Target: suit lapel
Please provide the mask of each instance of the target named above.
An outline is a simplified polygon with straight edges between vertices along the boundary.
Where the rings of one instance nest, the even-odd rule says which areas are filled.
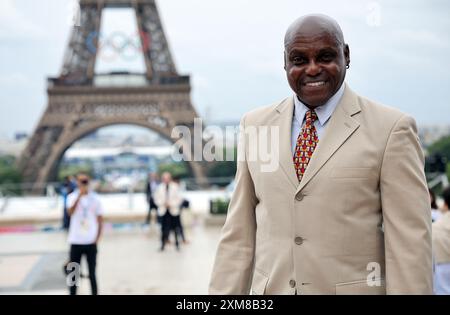
[[[348,86],[346,86],[344,94],[340,102],[337,106],[335,111],[329,121],[324,136],[320,139],[317,147],[301,181],[298,185],[296,193],[300,192],[332,156],[360,126],[360,125],[352,116],[361,111],[361,109],[358,103],[356,94],[350,90]]]
[[[278,105],[276,109],[278,116],[275,125],[279,127],[279,156],[280,160],[279,163],[282,170],[285,174],[293,186],[294,189],[296,189],[298,185],[298,181],[295,170],[293,159],[291,139],[292,129],[292,125],[294,109],[294,101],[292,96]]]

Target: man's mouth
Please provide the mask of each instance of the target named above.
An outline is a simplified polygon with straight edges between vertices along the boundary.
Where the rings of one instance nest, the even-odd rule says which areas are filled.
[[[326,84],[326,81],[318,81],[314,82],[309,82],[304,84],[305,86],[310,87],[320,87]]]

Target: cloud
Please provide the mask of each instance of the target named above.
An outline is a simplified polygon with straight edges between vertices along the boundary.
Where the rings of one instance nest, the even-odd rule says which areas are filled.
[[[441,37],[435,32],[430,31],[425,29],[419,29],[415,30],[411,29],[401,29],[394,31],[393,36],[398,39],[403,41],[401,43],[410,43],[415,45],[426,46],[431,46],[437,48],[449,48],[449,43],[448,38],[446,33],[445,36]]]
[[[194,86],[195,86],[198,88],[209,88],[211,87],[210,82],[207,76],[205,76],[199,73],[194,73],[196,74],[192,75],[193,81]]]
[[[179,73],[192,75],[194,104],[201,114],[209,107],[214,119],[238,119],[244,112],[287,96],[291,93],[283,71],[283,36],[288,25],[300,15],[315,12],[328,14],[336,18],[341,25],[352,52],[352,66],[348,79],[355,90],[368,97],[409,110],[412,115],[438,122],[448,121],[450,109],[447,103],[450,77],[445,71],[449,68],[448,53],[450,49],[450,41],[447,35],[450,25],[448,18],[449,2],[439,1],[433,4],[423,0],[401,0],[397,1],[377,0],[350,0],[343,5],[332,0],[309,1],[305,0],[238,0],[218,1],[196,0],[157,0],[165,30]],[[8,126],[0,124],[0,131],[21,129],[29,130],[45,106],[45,77],[50,73],[58,73],[71,30],[68,24],[71,16],[69,0],[0,0],[0,85],[8,88],[1,90],[2,98],[0,117],[15,117]],[[137,28],[133,13],[118,12],[122,9],[109,9],[101,23],[106,33],[116,30],[126,30],[124,34],[131,35]],[[96,69],[112,70],[118,66],[134,72],[134,66],[128,63],[116,64],[106,62],[100,58]],[[428,84],[419,79],[428,72],[439,78],[440,84]],[[377,24],[377,9],[381,20]],[[428,106],[422,106],[425,98]]]
[[[16,72],[9,74],[4,74],[0,75],[0,84],[3,88],[8,87],[26,86],[27,85],[31,83],[31,82],[30,78],[26,75],[22,73]]]
[[[45,31],[40,27],[33,22],[29,17],[25,16],[22,12],[18,10],[13,0],[0,0],[0,39],[40,39],[45,37]]]

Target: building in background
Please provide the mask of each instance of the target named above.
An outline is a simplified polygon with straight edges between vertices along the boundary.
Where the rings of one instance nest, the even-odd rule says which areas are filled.
[[[94,178],[102,183],[102,190],[109,191],[127,191],[130,187],[141,186],[146,179],[149,172],[157,172],[160,164],[171,163],[171,157],[173,149],[169,141],[165,140],[156,134],[143,130],[125,130],[121,127],[118,129],[113,128],[105,132],[96,132],[91,134],[72,145],[65,153],[60,165],[60,176],[68,175],[76,170],[88,170]]]

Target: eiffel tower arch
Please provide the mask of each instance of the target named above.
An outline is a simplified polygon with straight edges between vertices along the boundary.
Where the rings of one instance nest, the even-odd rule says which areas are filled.
[[[191,93],[190,77],[179,75],[174,64],[166,37],[164,33],[155,0],[80,0],[79,25],[73,28],[68,47],[64,59],[62,70],[58,77],[48,79],[48,105],[18,163],[25,181],[33,184],[33,193],[41,193],[46,183],[56,179],[58,166],[66,150],[75,142],[86,135],[102,127],[119,124],[130,124],[145,127],[154,131],[172,142],[171,133],[174,126],[183,125],[189,127],[193,133],[194,120],[198,116],[191,102]],[[94,71],[98,53],[100,28],[103,9],[111,7],[132,8],[135,12],[145,64],[145,73],[141,74],[124,73],[104,75],[97,75]],[[188,161],[189,166],[198,183],[206,183],[202,162]],[[115,84],[104,83],[104,79],[114,80]]]

